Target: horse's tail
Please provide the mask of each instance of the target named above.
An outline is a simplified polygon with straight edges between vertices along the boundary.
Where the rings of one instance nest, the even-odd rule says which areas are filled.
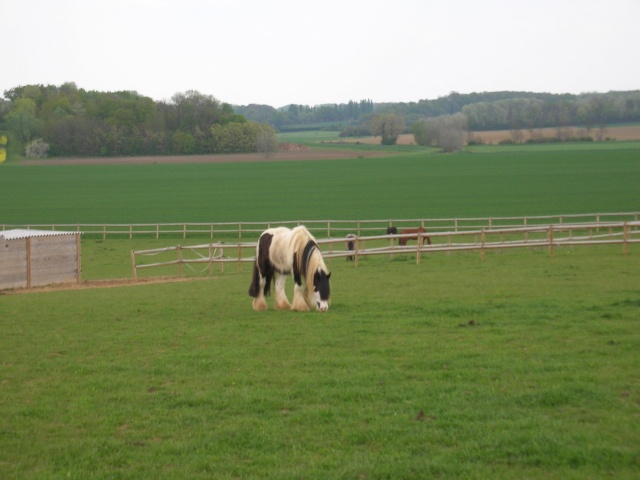
[[[252,280],[249,290],[249,295],[255,298],[260,295],[260,278],[261,276],[265,278],[264,296],[268,296],[270,292],[272,282],[275,274],[275,270],[269,259],[269,251],[273,235],[264,233],[260,237],[256,250],[256,261],[254,262]]]
[[[257,263],[254,263],[253,270],[252,281],[249,288],[249,295],[254,298],[258,296],[260,287],[259,285],[260,279],[260,275]]]

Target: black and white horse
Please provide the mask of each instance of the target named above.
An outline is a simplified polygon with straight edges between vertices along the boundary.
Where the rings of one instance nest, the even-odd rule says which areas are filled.
[[[346,245],[346,250],[349,252],[353,253],[355,249],[356,239],[356,235],[349,233],[346,237],[347,240]],[[346,261],[352,261],[355,259],[354,258],[353,254],[346,256]]]
[[[303,225],[291,229],[280,227],[267,229],[261,235],[256,248],[256,260],[254,264],[252,280],[248,294],[253,297],[252,305],[254,310],[264,310],[268,309],[265,297],[269,295],[272,281],[275,277],[275,309],[287,310],[308,311],[312,308],[324,312],[328,310],[330,301],[330,276],[315,239]],[[288,301],[285,291],[286,276],[292,274],[295,284],[292,304]]]

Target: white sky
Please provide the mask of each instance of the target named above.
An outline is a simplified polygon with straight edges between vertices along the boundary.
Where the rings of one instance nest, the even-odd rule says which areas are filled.
[[[175,93],[195,90],[231,104],[259,103],[278,107],[292,103],[313,105],[370,99],[376,102],[405,102],[436,98],[454,91],[462,93],[509,90],[561,93],[640,89],[640,0],[171,0],[0,0],[0,92],[25,84],[61,84],[69,81],[84,89],[104,91],[133,90],[157,100],[170,99]]]

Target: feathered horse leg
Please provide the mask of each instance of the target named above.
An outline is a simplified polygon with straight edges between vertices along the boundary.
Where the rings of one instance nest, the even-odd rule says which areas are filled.
[[[300,311],[309,311],[310,309],[306,298],[305,289],[303,286],[296,283],[294,289],[293,301],[291,305],[291,310]]]
[[[250,295],[254,297],[252,302],[252,306],[254,310],[259,311],[267,310],[268,308],[266,301],[264,292],[267,280],[266,278],[261,276],[257,267],[258,266],[254,266],[254,276],[252,286],[250,290]]]
[[[256,248],[256,261],[253,267],[252,281],[249,290],[249,295],[253,297],[252,306],[254,310],[262,311],[268,308],[265,297],[269,294],[271,284],[274,274],[274,269],[269,260],[269,250],[273,236],[269,234],[262,234]]]
[[[291,309],[291,305],[288,300],[285,292],[285,288],[286,276],[277,272],[276,276],[275,287],[275,308],[279,310],[287,310]]]

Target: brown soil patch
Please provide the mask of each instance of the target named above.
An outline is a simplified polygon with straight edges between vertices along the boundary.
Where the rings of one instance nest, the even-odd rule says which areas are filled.
[[[640,140],[640,126],[618,126],[605,128],[604,137],[620,141],[627,141]],[[512,139],[512,133],[507,129],[502,131],[487,131],[471,132],[472,138],[480,139],[483,143],[490,144],[497,144],[501,141]],[[558,128],[544,128],[540,129],[535,129],[531,132],[528,130],[521,130],[523,142],[535,136],[547,138],[557,137],[558,133]],[[570,127],[566,129],[566,135],[577,137],[586,137],[588,134],[586,128],[574,127]],[[599,128],[592,128],[588,135],[596,141],[599,133]]]
[[[57,284],[40,287],[11,289],[7,290],[0,290],[0,295],[24,294],[31,293],[71,290],[77,290],[99,288],[107,288],[153,284],[162,283],[179,282],[183,282],[209,279],[211,277],[194,277],[190,278],[178,277],[150,277],[135,280],[133,279],[112,279],[85,281],[79,283]]]
[[[196,155],[157,156],[123,157],[76,158],[55,158],[39,160],[21,160],[21,165],[87,165],[92,164],[96,165],[107,164],[166,164],[189,163],[215,163],[248,162],[301,161],[345,159],[382,156],[389,155],[385,152],[380,152],[319,149],[301,148],[275,152],[267,156],[259,153],[239,154]]]

